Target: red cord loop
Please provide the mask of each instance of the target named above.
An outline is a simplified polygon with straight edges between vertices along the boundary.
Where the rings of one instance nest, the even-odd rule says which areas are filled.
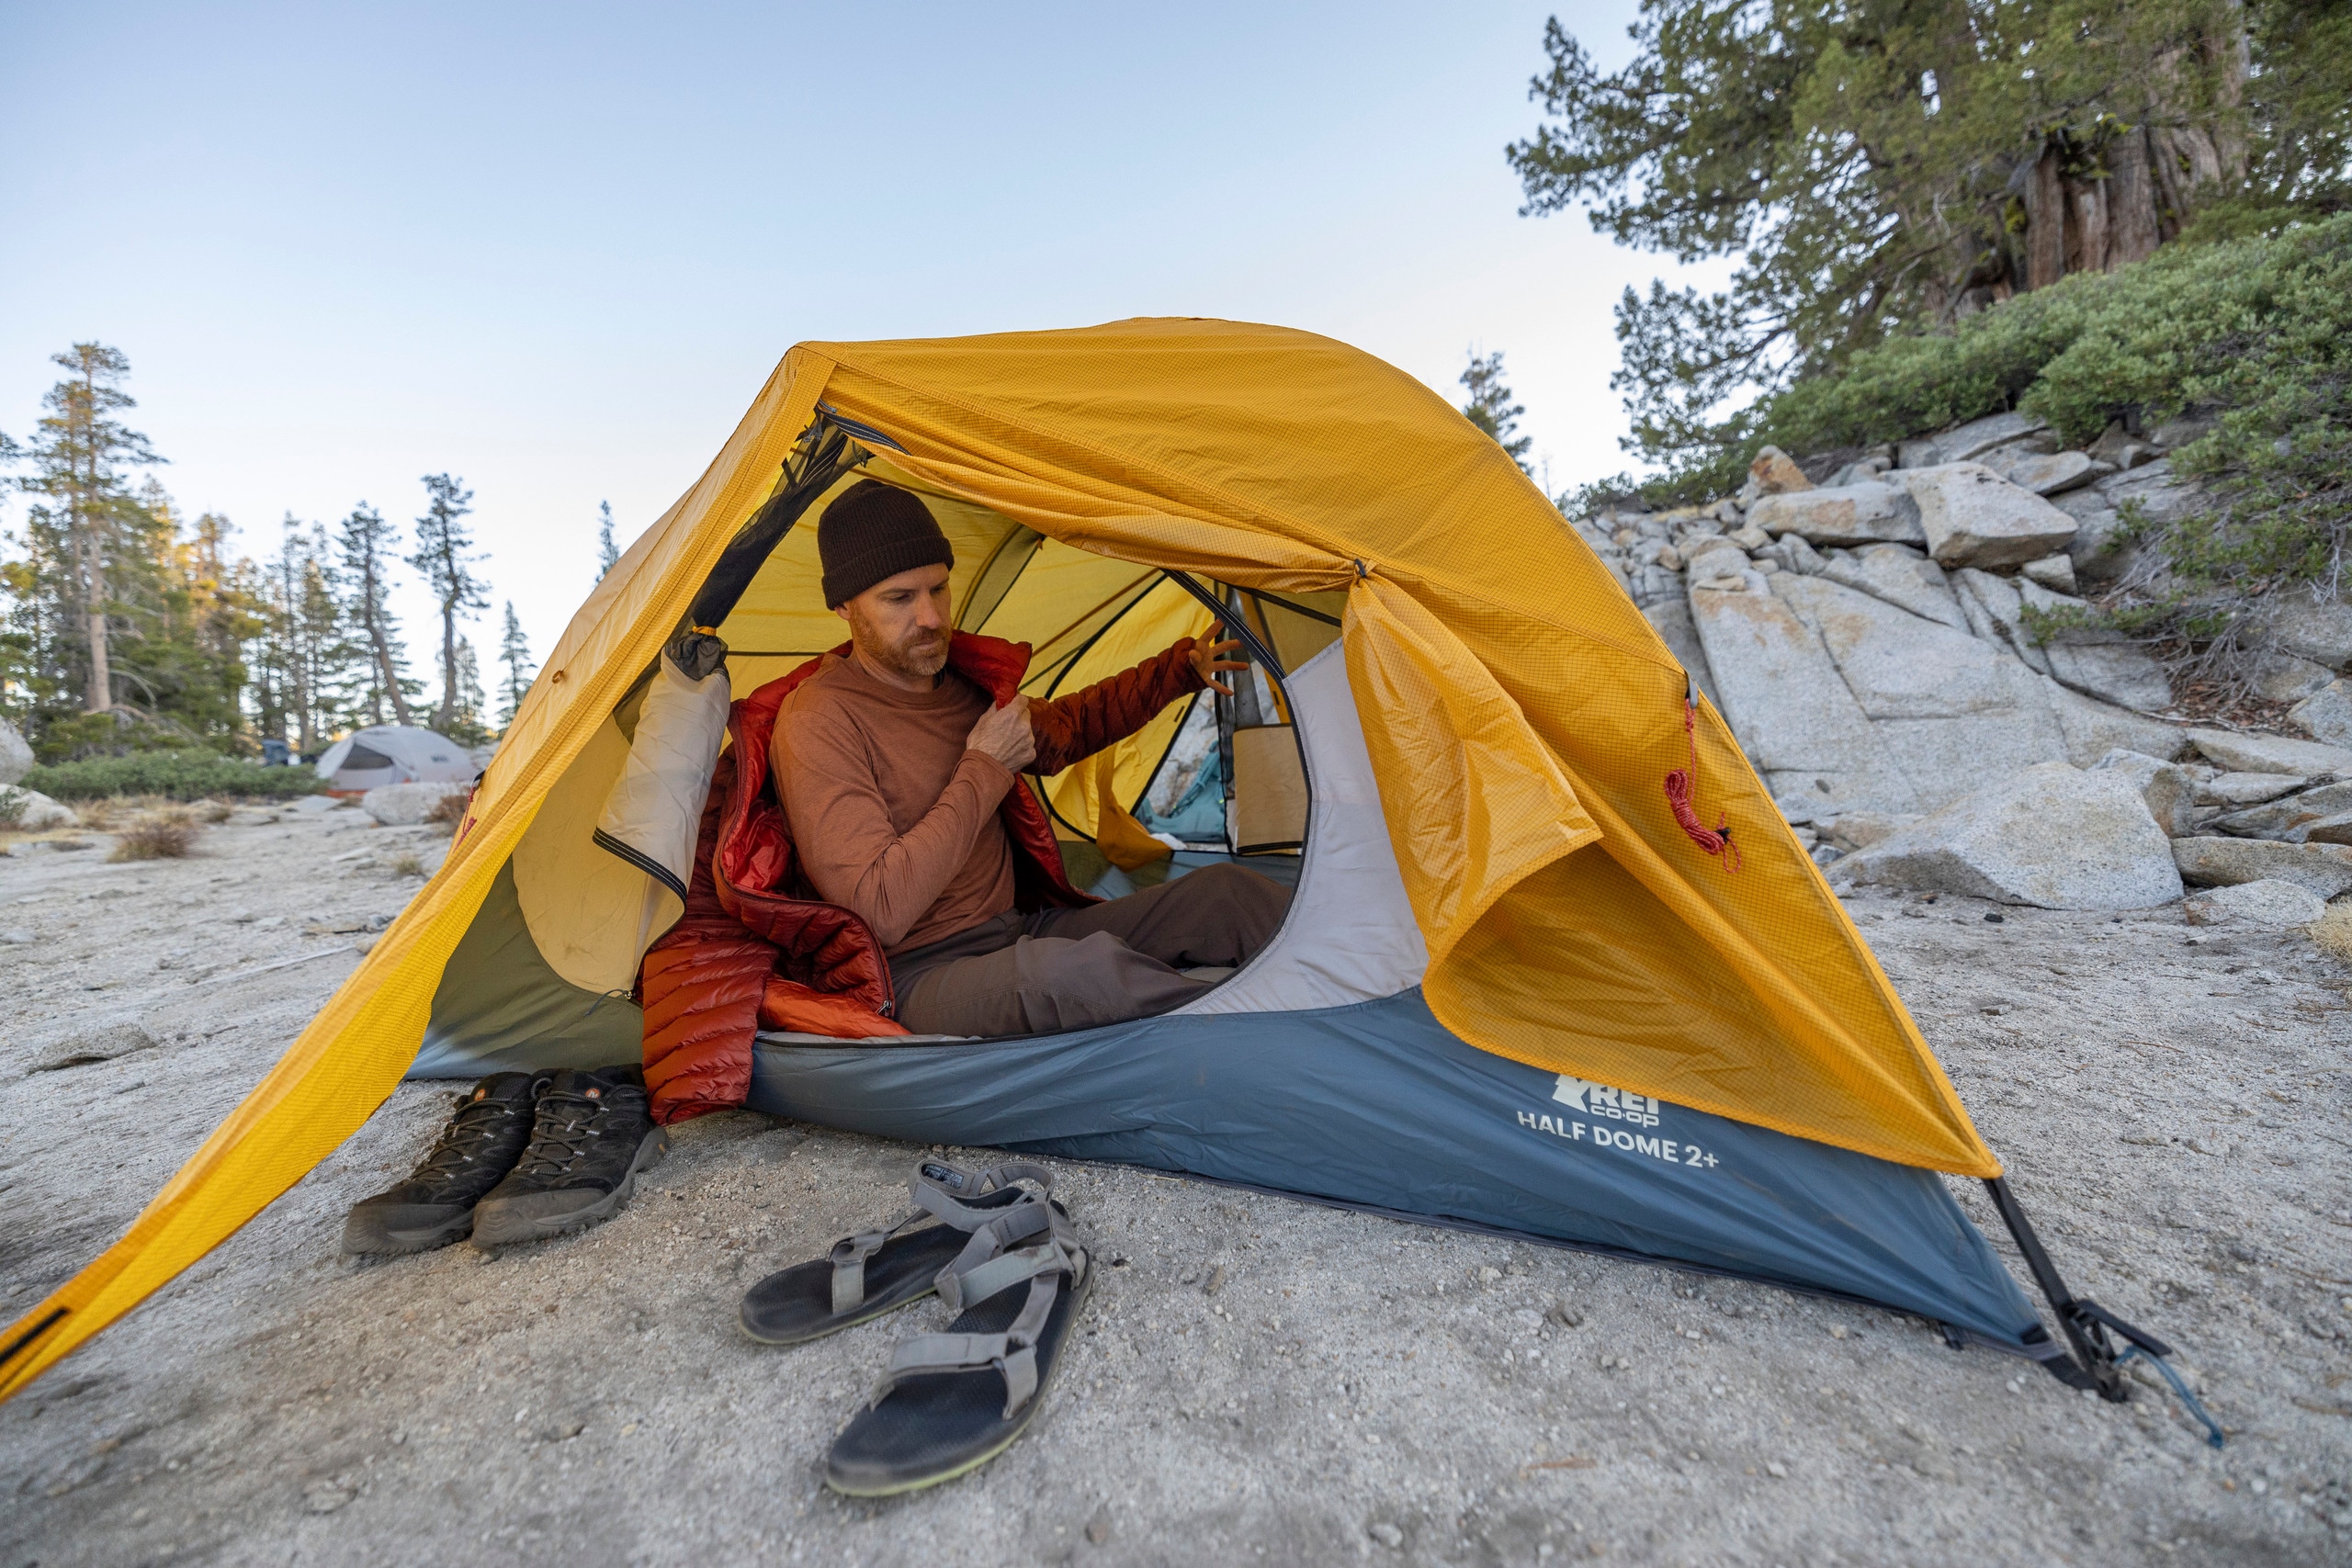
[[[1740,852],[1733,842],[1725,817],[1719,813],[1717,824],[1712,830],[1704,825],[1694,806],[1698,762],[1695,742],[1695,695],[1686,692],[1685,718],[1686,738],[1690,746],[1690,768],[1671,770],[1665,777],[1665,792],[1675,818],[1688,837],[1708,856],[1723,856],[1727,871],[1736,873],[1742,865]]]

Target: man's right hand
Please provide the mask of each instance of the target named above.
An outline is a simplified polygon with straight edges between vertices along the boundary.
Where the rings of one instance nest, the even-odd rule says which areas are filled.
[[[1028,697],[1017,693],[1007,705],[990,709],[977,722],[967,739],[967,748],[994,759],[1009,772],[1018,773],[1035,760],[1036,749],[1028,712]]]

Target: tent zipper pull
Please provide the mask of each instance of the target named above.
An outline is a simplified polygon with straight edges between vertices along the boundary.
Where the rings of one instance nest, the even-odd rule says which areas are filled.
[[[1710,857],[1723,857],[1727,871],[1736,873],[1742,865],[1740,852],[1733,840],[1726,817],[1720,813],[1713,829],[1705,826],[1694,805],[1698,766],[1695,736],[1698,694],[1694,676],[1686,671],[1683,724],[1689,747],[1690,766],[1669,771],[1665,779],[1665,793],[1675,819],[1690,840]]]

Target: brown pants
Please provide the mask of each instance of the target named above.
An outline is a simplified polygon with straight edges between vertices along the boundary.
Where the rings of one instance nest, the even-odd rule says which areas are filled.
[[[1237,967],[1261,949],[1280,926],[1292,895],[1285,887],[1242,867],[1223,863],[1204,867],[1140,893],[1083,908],[1010,912],[940,942],[897,954],[890,960],[899,1021],[913,1032],[991,1037],[1088,1028],[1167,1012],[1211,988],[1216,979],[1187,977],[1183,968]]]

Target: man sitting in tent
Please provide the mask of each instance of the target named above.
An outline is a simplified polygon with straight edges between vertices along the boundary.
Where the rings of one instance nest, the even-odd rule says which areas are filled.
[[[1211,866],[1110,902],[1021,909],[1015,884],[1024,871],[1067,888],[1058,866],[1021,867],[1039,852],[1009,833],[1003,808],[1021,771],[1052,774],[1133,734],[1170,704],[1209,686],[1227,693],[1216,673],[1248,667],[1227,657],[1238,644],[1188,637],[1138,667],[1052,703],[1034,704],[1017,692],[998,706],[983,684],[1006,645],[950,632],[950,543],[917,497],[871,479],[838,497],[818,525],[825,600],[850,626],[851,651],[829,657],[781,703],[772,738],[774,775],[802,873],[820,897],[857,914],[887,953],[898,1021],[912,1032],[993,1036],[1098,1026],[1171,1010],[1215,983],[1183,971],[1239,965],[1273,936],[1288,904],[1288,889],[1238,866]]]

